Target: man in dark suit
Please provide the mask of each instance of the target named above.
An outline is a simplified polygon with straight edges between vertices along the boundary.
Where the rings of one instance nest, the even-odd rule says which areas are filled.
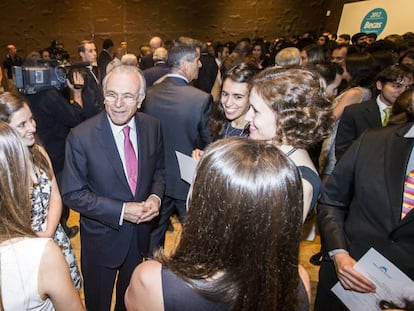
[[[13,80],[12,71],[13,66],[22,66],[23,64],[23,60],[18,54],[17,56],[17,51],[16,47],[12,44],[7,45],[7,53],[2,65],[2,75],[0,75],[4,81],[0,81],[0,82],[4,88],[5,91],[11,91],[9,92],[17,91],[16,87]]]
[[[153,54],[155,50],[156,49],[163,46],[163,43],[161,38],[157,36],[150,38],[149,44],[151,51],[151,53],[141,58],[141,60],[139,66],[141,70],[144,70],[150,68],[154,66]]]
[[[117,276],[116,291],[117,298],[115,310],[125,310],[124,301],[124,294],[134,269],[148,252],[151,226],[148,222],[158,215],[164,188],[164,166],[163,143],[159,121],[150,116],[137,112],[145,96],[145,84],[143,76],[136,67],[121,65],[110,71],[104,81],[105,111],[84,122],[71,131],[67,139],[65,163],[63,175],[62,195],[64,202],[80,214],[81,236],[81,264],[84,281],[85,302],[88,311],[103,311],[110,310],[113,287]]]
[[[196,40],[182,37],[174,45],[169,51],[168,63],[171,68],[171,73],[167,75],[164,81],[148,89],[147,96],[143,106],[143,111],[160,119],[163,132],[165,151],[166,189],[158,225],[151,235],[151,250],[163,245],[166,231],[171,214],[176,210],[183,221],[186,214],[186,199],[190,185],[181,179],[175,150],[190,156],[194,148],[203,149],[210,141],[210,133],[208,125],[208,121],[211,108],[211,95],[189,85],[192,80],[196,79],[201,65],[200,60],[200,42]]]
[[[170,72],[170,68],[167,63],[168,57],[168,51],[164,47],[160,47],[155,50],[153,55],[153,59],[155,64],[154,67],[149,68],[144,70],[143,73],[146,80],[146,83],[147,87],[151,86],[158,80],[165,75]]]
[[[335,156],[338,161],[350,145],[367,129],[386,126],[392,110],[392,106],[398,96],[408,88],[412,87],[414,81],[412,68],[403,65],[393,65],[383,70],[376,78],[376,86],[380,94],[374,99],[370,101],[356,104],[346,107],[340,120],[335,143]]]
[[[110,39],[105,39],[103,42],[103,48],[98,57],[97,62],[99,70],[99,79],[101,83],[102,81],[106,75],[106,69],[107,65],[111,62],[113,57],[112,54],[112,49],[114,45],[112,40]]]
[[[339,280],[345,289],[361,292],[370,292],[376,289],[374,284],[359,273],[353,268],[354,264],[372,247],[386,257],[405,273],[414,281],[414,212],[410,212],[404,218],[402,214],[404,181],[409,172],[414,169],[414,156],[412,152],[414,145],[414,129],[412,123],[401,126],[372,129],[362,134],[358,140],[354,142],[337,164],[322,193],[317,215],[322,245],[326,253],[320,269],[318,288],[315,305],[315,310],[347,310],[337,297],[329,290]]]
[[[204,43],[201,52],[200,61],[202,65],[199,71],[198,78],[194,82],[194,86],[210,94],[216,80],[219,69],[214,57],[208,53],[208,47]]]
[[[85,114],[87,118],[89,118],[95,115],[104,109],[103,104],[103,95],[101,85],[98,78],[99,77],[97,63],[97,55],[95,43],[93,41],[85,40],[80,43],[78,47],[78,51],[82,61],[90,63],[84,74],[84,86],[82,90],[82,98]]]

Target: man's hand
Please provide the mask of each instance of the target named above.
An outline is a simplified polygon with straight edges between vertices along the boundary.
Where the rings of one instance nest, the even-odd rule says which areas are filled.
[[[125,202],[124,217],[123,215],[124,220],[134,223],[136,223],[140,222],[140,217],[146,213],[148,209],[144,204],[146,202],[127,202],[126,204]]]
[[[159,215],[160,205],[160,201],[156,196],[152,195],[150,195],[144,203],[143,201],[144,206],[146,210],[140,217],[139,221],[136,223],[140,223],[147,222]]]
[[[358,272],[353,268],[356,262],[349,254],[345,253],[338,253],[332,256],[335,264],[335,267],[338,278],[343,287],[348,290],[351,290],[363,293],[375,292],[376,288],[374,284]]]
[[[77,71],[75,71],[72,73],[73,83],[72,85],[68,78],[66,81],[67,83],[69,88],[73,91],[77,91],[77,90],[81,91],[81,90],[84,85],[84,79],[81,73]]]

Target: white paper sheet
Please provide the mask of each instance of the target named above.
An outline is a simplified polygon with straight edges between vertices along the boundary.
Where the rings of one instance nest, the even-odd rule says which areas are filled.
[[[403,305],[402,299],[405,298],[410,300],[414,300],[414,281],[409,278],[393,264],[376,250],[371,248],[357,263],[354,267],[357,271],[374,283],[376,287],[376,293],[360,293],[353,291],[345,290],[339,282],[331,289],[351,311],[355,310],[374,311],[380,310],[379,301],[384,300]]]
[[[191,157],[184,154],[176,150],[176,154],[179,165],[181,178],[185,181],[190,184],[192,184],[197,165],[197,161]]]

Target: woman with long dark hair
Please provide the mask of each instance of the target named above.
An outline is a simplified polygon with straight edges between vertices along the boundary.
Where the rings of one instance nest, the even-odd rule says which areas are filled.
[[[243,137],[247,137],[249,133],[248,128],[248,123],[245,118],[249,107],[249,82],[259,70],[256,63],[252,62],[244,61],[240,58],[238,62],[230,68],[223,69],[223,82],[220,99],[219,103],[214,104],[212,114],[210,119],[211,141],[215,141],[219,139],[234,136]],[[199,159],[203,152],[197,148],[192,154],[195,159]]]
[[[187,218],[178,247],[171,257],[158,255],[157,260],[147,261],[137,267],[133,275],[125,297],[127,310],[264,310],[309,310],[309,304],[304,285],[309,286],[309,280],[303,282],[304,275],[298,271],[298,255],[302,223],[302,185],[299,173],[294,163],[287,158],[277,147],[268,143],[239,138],[229,138],[215,142],[207,148],[199,163],[195,179],[189,199]]]
[[[0,120],[7,123],[20,134],[21,138],[28,148],[31,158],[35,174],[35,178],[31,188],[32,209],[31,213],[32,227],[34,231],[39,237],[52,238],[62,247],[62,251],[67,261],[75,287],[79,290],[82,284],[80,273],[70,241],[63,228],[59,223],[62,209],[62,203],[60,193],[49,156],[43,146],[38,143],[35,136],[36,132],[36,122],[34,121],[32,113],[27,101],[22,95],[7,92],[0,95]]]
[[[301,60],[301,66],[320,64],[325,62],[325,57],[324,48],[321,46],[317,44],[311,44],[304,47],[300,50]]]
[[[252,44],[252,48],[250,53],[256,60],[257,64],[260,69],[264,69],[270,66],[271,62],[268,56],[267,55],[267,49],[265,43],[259,41]]]
[[[31,214],[32,206],[30,196],[30,191],[35,175],[35,169],[31,160],[31,154],[18,133],[10,127],[6,122],[0,121],[0,227],[0,310],[37,310],[41,311],[66,310],[85,310],[72,282],[67,265],[60,249],[49,237],[37,237],[33,231],[31,222]]]
[[[223,84],[221,93],[220,102],[217,106],[217,111],[213,114],[211,123],[212,141],[216,141],[218,139],[233,136],[248,136],[248,123],[245,119],[245,116],[249,108],[249,82],[251,79],[259,70],[255,63],[247,62],[242,62],[224,73],[223,80]]]

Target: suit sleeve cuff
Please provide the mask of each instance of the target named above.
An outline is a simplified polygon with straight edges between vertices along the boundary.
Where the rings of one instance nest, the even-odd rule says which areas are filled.
[[[333,256],[337,254],[342,253],[349,254],[349,252],[344,249],[335,249],[328,252],[329,257],[333,260]]]
[[[161,199],[158,195],[154,194],[152,194],[148,197],[153,197],[157,199],[159,203],[159,206],[161,206]]]
[[[125,208],[125,203],[123,203],[123,204],[120,217],[119,222],[119,226],[122,226],[123,225],[123,221]]]

